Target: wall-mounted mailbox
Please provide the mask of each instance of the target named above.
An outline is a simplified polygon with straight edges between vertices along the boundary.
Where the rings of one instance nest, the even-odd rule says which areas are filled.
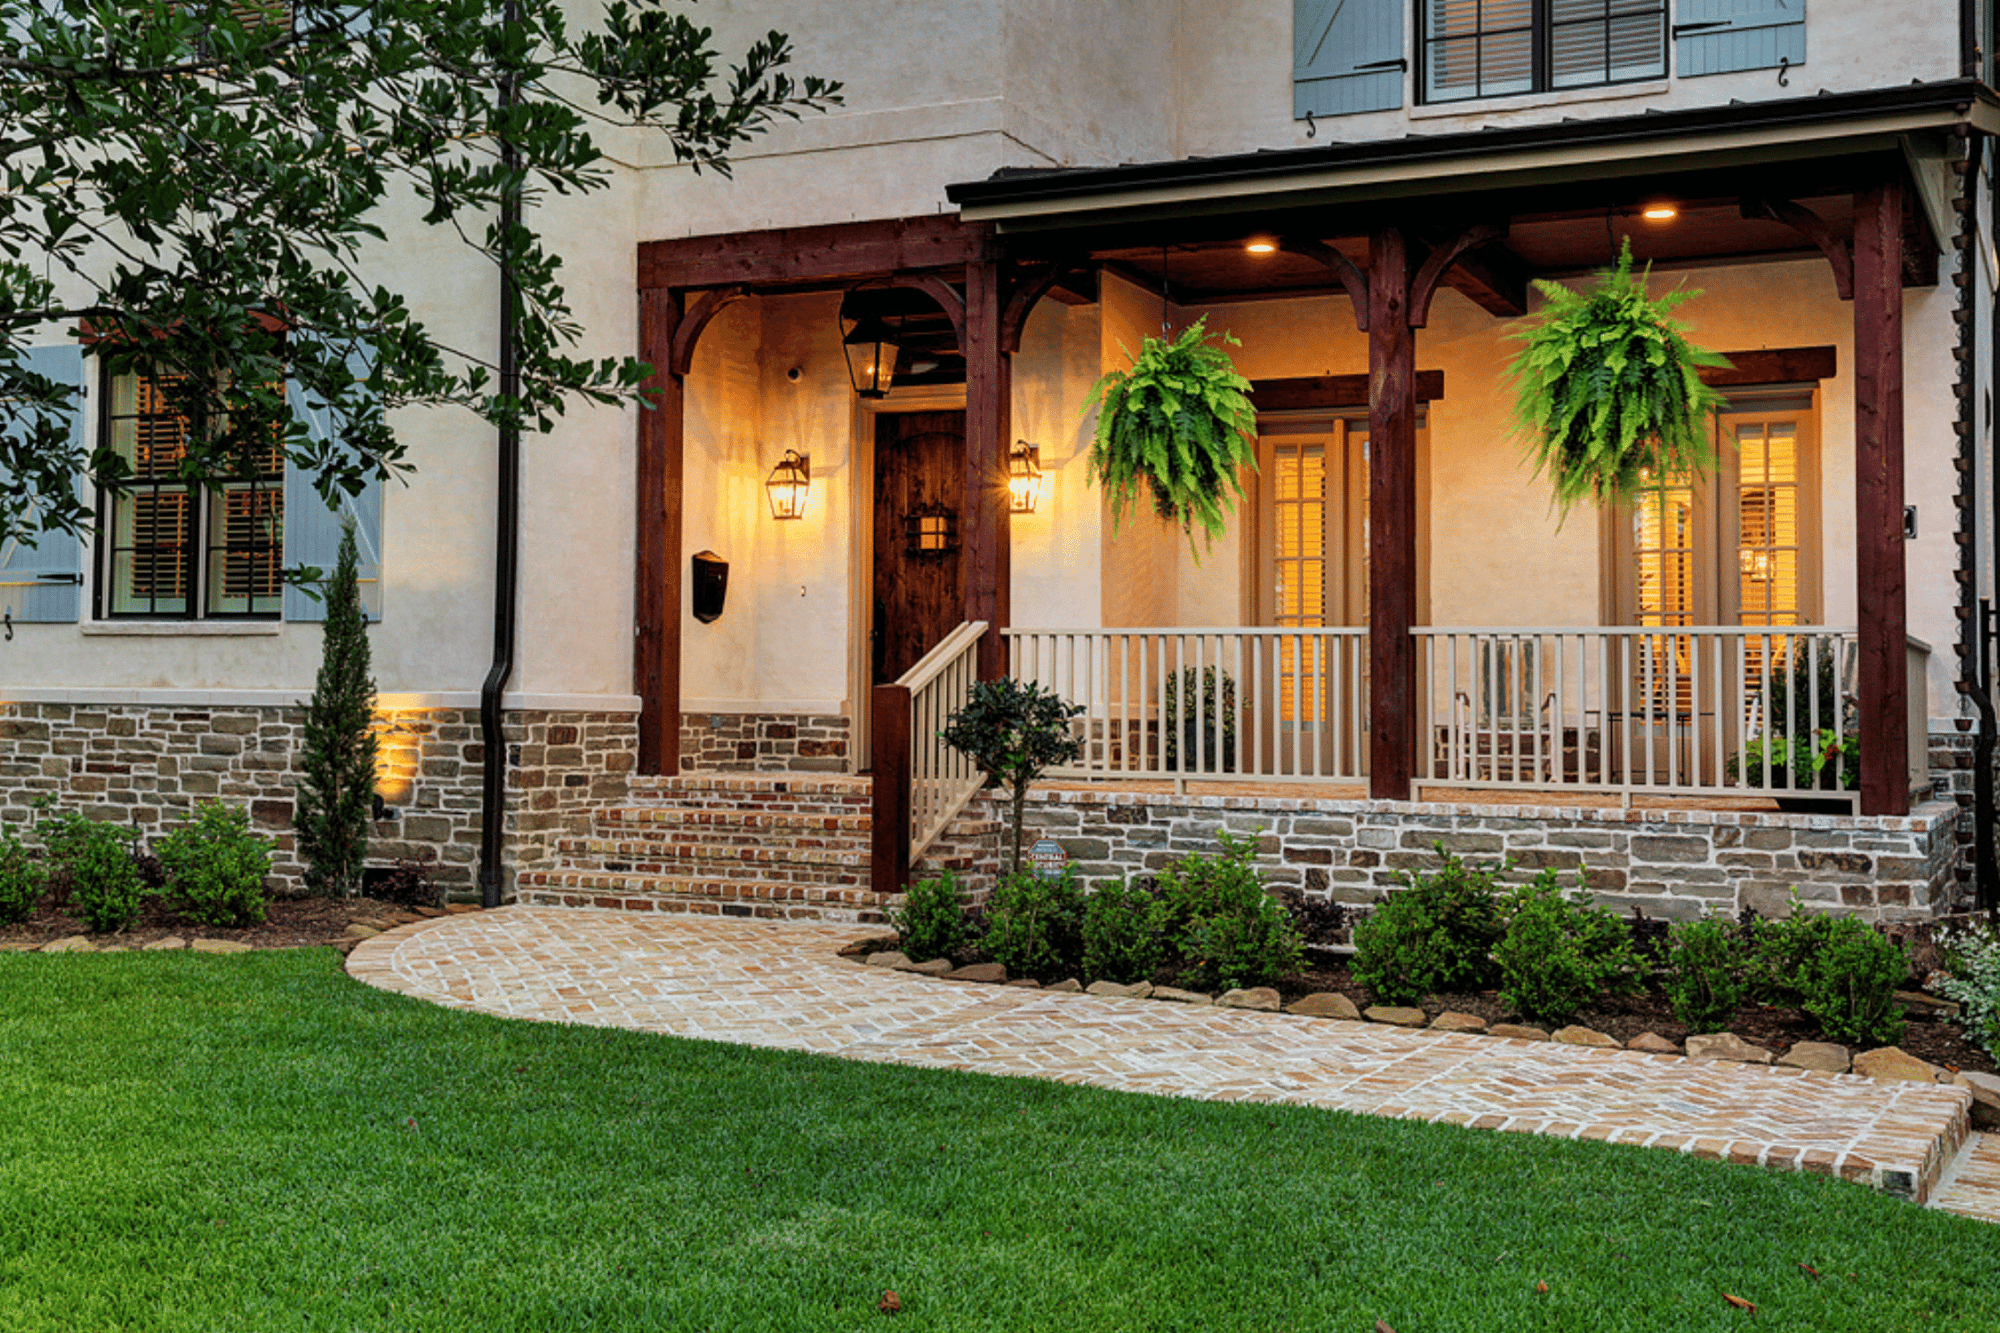
[[[725,605],[728,570],[728,563],[711,551],[704,551],[692,555],[692,607],[694,618],[703,623],[712,623],[722,615]]]

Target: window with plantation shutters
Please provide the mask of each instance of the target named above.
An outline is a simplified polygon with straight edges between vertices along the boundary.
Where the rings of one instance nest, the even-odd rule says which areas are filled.
[[[1420,0],[1423,101],[1433,103],[1571,89],[1664,77],[1666,70],[1667,14],[1665,0]]]

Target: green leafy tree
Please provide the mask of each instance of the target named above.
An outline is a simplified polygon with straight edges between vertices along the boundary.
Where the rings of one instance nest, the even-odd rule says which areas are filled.
[[[1649,269],[1633,275],[1629,241],[1614,268],[1601,272],[1593,289],[1581,293],[1549,280],[1534,281],[1548,304],[1514,336],[1526,344],[1510,367],[1516,390],[1515,426],[1529,443],[1538,472],[1549,475],[1561,511],[1585,501],[1608,504],[1629,500],[1648,476],[1678,476],[1707,470],[1715,464],[1706,419],[1724,404],[1718,391],[1700,382],[1700,367],[1728,367],[1727,359],[1688,343],[1685,325],[1670,312],[1701,293],[1683,289],[1652,299],[1647,292]]]
[[[306,704],[293,823],[309,889],[328,896],[353,896],[360,891],[374,804],[378,741],[370,726],[375,693],[367,634],[358,585],[358,550],[353,524],[345,525],[334,572],[327,585],[322,660],[312,697]]]
[[[1075,759],[1081,752],[1081,743],[1072,733],[1069,720],[1085,711],[1037,684],[1005,678],[974,683],[965,706],[953,714],[939,737],[967,755],[985,776],[987,788],[1009,787],[1011,796],[1012,852],[1009,877],[1021,874],[1024,811],[1028,787],[1049,768]]]
[[[190,426],[184,481],[237,476],[277,439],[294,464],[312,470],[326,499],[409,469],[384,413],[403,404],[461,405],[496,423],[545,431],[570,396],[610,403],[633,393],[648,371],[635,360],[570,357],[579,330],[559,280],[560,261],[530,224],[540,197],[600,190],[610,178],[591,131],[631,126],[661,134],[677,160],[727,173],[727,153],[778,118],[838,101],[836,83],[788,75],[789,39],[773,31],[725,66],[706,30],[664,0],[612,0],[586,25],[556,0],[3,0],[0,3],[0,379],[0,540],[48,526],[79,533],[91,519],[71,482],[82,471],[115,488],[131,470],[109,447],[86,459],[68,435],[78,389],[28,371],[21,352],[89,330],[109,371],[150,370]],[[404,199],[512,277],[520,295],[520,392],[502,397],[484,357],[434,337],[382,272],[385,204]],[[313,439],[286,399],[285,384],[337,424],[334,439]],[[520,224],[499,221],[508,196],[525,202]]]

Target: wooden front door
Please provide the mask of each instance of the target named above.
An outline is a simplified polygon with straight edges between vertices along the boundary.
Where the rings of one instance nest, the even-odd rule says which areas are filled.
[[[880,414],[876,419],[875,462],[873,613],[871,639],[874,684],[893,683],[956,628],[963,618],[959,525],[962,513],[965,442],[964,411]]]

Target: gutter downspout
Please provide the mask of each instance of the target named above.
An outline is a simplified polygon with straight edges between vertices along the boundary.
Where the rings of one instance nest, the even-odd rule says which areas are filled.
[[[519,487],[519,426],[509,424],[499,427],[494,583],[493,660],[480,692],[480,720],[483,751],[479,880],[482,906],[490,910],[501,905],[508,752],[503,728],[502,694],[514,666],[518,569]],[[518,291],[509,264],[501,264],[499,323],[499,395],[511,410],[518,407],[520,383],[517,356]],[[503,192],[500,221],[503,244],[521,224],[522,206],[519,190],[510,183]],[[518,153],[511,141],[501,141],[501,164],[511,174],[518,166]],[[513,108],[518,95],[511,77],[503,82],[499,103],[504,110]],[[502,21],[511,28],[519,18],[515,0],[507,0]]]

